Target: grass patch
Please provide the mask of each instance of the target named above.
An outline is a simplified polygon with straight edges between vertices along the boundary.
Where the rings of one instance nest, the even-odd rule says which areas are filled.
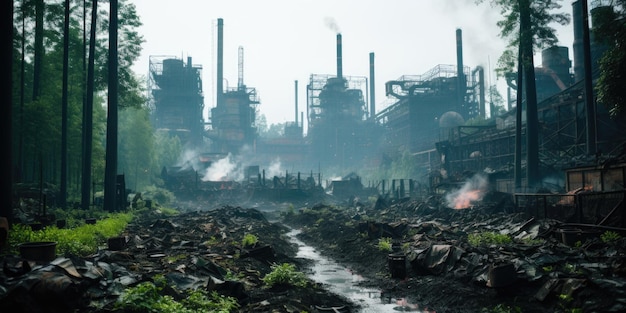
[[[512,242],[511,236],[505,234],[501,234],[494,232],[483,232],[481,233],[468,234],[468,241],[470,245],[475,246],[480,246],[501,245],[508,244]]]
[[[28,242],[49,241],[57,242],[57,253],[62,254],[68,254],[80,256],[86,256],[96,252],[99,246],[104,245],[109,237],[119,236],[125,229],[127,225],[132,219],[132,214],[128,213],[113,213],[106,218],[98,221],[94,224],[85,224],[72,228],[66,228],[60,229],[53,225],[40,230],[35,231],[31,230],[30,226],[22,224],[14,224],[9,233],[9,245],[12,253],[19,253],[17,251],[19,244]]]

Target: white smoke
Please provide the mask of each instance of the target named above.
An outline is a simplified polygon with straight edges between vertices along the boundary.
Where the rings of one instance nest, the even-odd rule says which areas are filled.
[[[229,153],[226,157],[214,162],[207,168],[205,173],[203,177],[202,176],[202,181],[239,181],[243,179],[243,172],[239,162],[233,155]]]
[[[282,168],[281,161],[279,157],[277,157],[272,161],[268,167],[267,176],[268,177],[280,176],[283,171]]]
[[[446,195],[446,202],[448,207],[455,209],[462,209],[470,207],[473,202],[482,200],[483,197],[488,186],[488,180],[484,175],[476,174],[474,176],[464,183],[464,184],[461,188]]]
[[[325,23],[327,27],[328,27],[333,31],[338,34],[340,33],[340,29],[334,18],[330,17],[325,17],[324,20]]]

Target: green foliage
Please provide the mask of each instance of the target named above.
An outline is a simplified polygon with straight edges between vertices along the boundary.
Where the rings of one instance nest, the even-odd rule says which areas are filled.
[[[9,234],[9,244],[12,249],[16,249],[20,243],[42,241],[52,241],[57,242],[57,253],[62,254],[69,254],[81,256],[86,256],[97,251],[99,246],[104,245],[109,237],[119,236],[123,232],[127,225],[132,219],[131,213],[113,213],[109,217],[97,221],[96,224],[83,224],[74,228],[68,228],[60,229],[55,226],[48,226],[41,230],[33,231],[28,225],[18,224],[14,224]]]
[[[12,119],[16,122],[13,141],[16,150],[18,141],[22,146],[20,156],[19,171],[25,181],[38,177],[42,168],[43,181],[58,181],[61,168],[58,163],[61,158],[61,137],[63,65],[64,48],[63,43],[64,16],[63,1],[47,1],[45,5],[41,37],[32,35],[36,19],[34,5],[37,1],[17,1],[14,24],[15,28],[13,76],[13,81],[18,82],[23,80],[24,84],[14,84],[13,101],[16,105]],[[78,1],[73,1],[70,16],[68,72],[67,121],[68,173],[81,173],[83,105],[85,88],[83,26],[83,12],[90,16],[91,4],[87,2],[86,12]],[[143,39],[137,30],[141,23],[132,1],[122,0],[119,7],[119,83],[120,107],[145,105],[144,92],[141,88],[143,80],[139,80],[132,72],[133,63],[140,57]],[[108,31],[108,10],[98,10],[97,35],[99,39],[95,41],[95,59],[93,116],[92,179],[101,185],[104,175],[104,143],[106,123],[106,100],[103,96],[107,86],[108,44],[106,38]],[[80,185],[68,184],[68,198],[78,198],[80,194]],[[46,46],[41,51],[34,42],[35,37],[42,39]],[[41,63],[35,64],[41,54],[46,54]],[[34,93],[33,86],[38,86],[38,93]],[[27,26],[22,34],[22,22]],[[26,48],[22,56],[22,43]],[[24,71],[20,70],[23,59]],[[21,98],[23,90],[25,97]]]
[[[623,74],[626,70],[626,49],[623,48],[626,44],[626,25],[622,22],[626,16],[626,1],[622,0],[612,1],[613,7],[609,10],[592,10],[593,23],[592,28],[594,39],[605,45],[607,49],[604,53],[599,61],[600,65],[600,71],[597,83],[595,87],[598,95],[598,102],[602,103],[608,110],[612,117],[623,121],[626,116],[626,90],[622,87],[626,85],[626,78]]]
[[[171,191],[151,185],[144,188],[142,192],[142,197],[145,199],[151,199],[157,203],[162,206],[166,206],[175,201],[176,197]]]
[[[272,271],[266,275],[262,278],[263,282],[269,287],[280,285],[288,285],[300,287],[304,287],[308,284],[308,280],[305,274],[296,270],[295,265],[288,263],[283,263],[281,264],[272,266]]]
[[[607,243],[608,244],[613,243],[621,239],[621,235],[619,233],[612,231],[606,231],[602,233],[600,237],[603,243]]]
[[[245,234],[242,240],[242,246],[245,247],[253,246],[258,243],[258,238],[257,236],[253,234],[248,233],[246,234]]]
[[[507,244],[513,242],[510,236],[505,234],[501,234],[494,232],[482,232],[480,233],[468,234],[468,242],[473,246],[481,246],[498,245],[502,245]]]
[[[177,301],[171,296],[161,294],[166,282],[163,277],[155,277],[154,281],[147,281],[126,289],[115,304],[115,308],[129,312],[180,313],[215,312],[223,313],[234,312],[239,306],[235,298],[220,295],[214,291],[210,293],[204,290],[191,290],[183,292],[184,299]]]
[[[381,238],[380,238],[377,244],[377,248],[381,251],[386,252],[391,252],[392,250],[392,242],[391,238],[385,237]]]
[[[500,37],[504,38],[509,40],[508,48],[498,60],[498,67],[496,70],[497,75],[502,77],[507,73],[517,72],[515,64],[516,64],[518,47],[520,43],[519,27],[520,15],[520,7],[518,1],[506,0],[474,0],[478,5],[485,2],[490,3],[492,7],[499,7],[502,19],[495,24],[500,28]],[[555,29],[549,25],[556,23],[562,25],[567,25],[570,21],[570,15],[563,12],[558,12],[562,7],[559,0],[534,0],[530,2],[530,11],[529,13],[532,17],[532,40],[533,48],[537,48],[542,49],[554,46],[558,44],[558,40]]]

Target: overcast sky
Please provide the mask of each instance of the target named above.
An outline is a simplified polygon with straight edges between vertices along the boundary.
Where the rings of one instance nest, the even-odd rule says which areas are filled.
[[[306,87],[312,74],[337,74],[336,33],[342,33],[343,76],[369,77],[369,54],[373,52],[375,56],[376,109],[380,112],[386,102],[384,83],[404,75],[421,75],[440,64],[456,65],[456,29],[462,29],[464,65],[473,68],[481,65],[486,71],[485,78],[495,85],[496,76],[487,72],[493,69],[506,44],[500,37],[496,22],[500,19],[499,11],[486,4],[476,5],[474,0],[216,0],[132,0],[144,25],[139,29],[145,40],[141,56],[134,69],[139,75],[148,76],[149,56],[173,55],[184,60],[191,56],[194,64],[202,65],[203,88],[207,110],[215,106],[217,19],[222,18],[224,22],[224,70],[225,86],[236,87],[238,79],[238,49],[243,46],[243,79],[246,86],[256,89],[260,99],[259,112],[267,117],[268,124],[294,121],[295,115],[295,81],[298,81],[298,111],[302,113],[306,104]],[[554,25],[561,45],[568,47],[571,60],[573,37],[571,24],[565,27]],[[571,14],[573,1],[563,1],[563,11]]]

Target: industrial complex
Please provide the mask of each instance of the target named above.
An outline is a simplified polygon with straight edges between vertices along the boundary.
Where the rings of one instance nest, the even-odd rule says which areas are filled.
[[[409,177],[388,177],[390,181],[408,179],[407,189],[419,184],[430,193],[448,183],[461,182],[472,173],[482,173],[488,176],[495,190],[512,193],[526,191],[525,163],[526,140],[516,152],[516,139],[525,136],[524,102],[517,106],[517,72],[507,75],[508,91],[501,109],[495,108],[485,76],[485,70],[480,66],[472,67],[463,63],[463,40],[461,28],[456,31],[457,55],[456,64],[437,64],[423,74],[402,76],[393,81],[379,82],[375,80],[374,53],[370,53],[370,77],[347,76],[342,67],[342,34],[336,34],[337,72],[333,74],[312,74],[306,86],[306,115],[298,116],[298,81],[295,81],[295,119],[285,125],[281,138],[263,138],[258,135],[256,122],[260,103],[256,90],[243,82],[243,47],[239,51],[239,79],[236,88],[223,88],[223,21],[219,19],[217,25],[217,100],[206,121],[203,116],[202,67],[172,56],[154,56],[150,58],[150,102],[155,129],[179,136],[186,147],[193,147],[197,152],[189,165],[164,165],[164,175],[171,178],[186,170],[192,177],[227,157],[238,161],[244,175],[223,180],[253,181],[261,185],[276,176],[280,185],[288,187],[292,179],[300,188],[303,180],[321,187],[325,169],[345,176],[363,169],[384,167],[391,157],[401,152],[408,154],[418,170]],[[574,14],[574,60],[569,60],[569,48],[560,46],[549,48],[541,52],[541,65],[535,67],[539,126],[539,164],[543,188],[569,190],[593,184],[598,190],[610,190],[609,184],[604,185],[595,168],[618,167],[611,175],[613,184],[623,186],[624,174],[623,162],[626,138],[622,122],[611,119],[603,105],[594,101],[595,118],[590,124],[585,95],[582,14]],[[387,98],[394,102],[380,111],[376,110],[374,85],[384,84]],[[263,167],[278,158],[294,171],[278,175]],[[592,74],[597,73],[597,61],[602,53],[602,46],[591,40]],[[581,171],[571,175],[572,168],[585,168],[597,174],[588,177]],[[197,185],[223,179],[189,179]],[[574,13],[580,12],[580,1],[573,2]],[[521,116],[521,124],[518,128],[516,119]],[[307,132],[302,131],[306,119]],[[380,183],[374,187],[385,189]]]

